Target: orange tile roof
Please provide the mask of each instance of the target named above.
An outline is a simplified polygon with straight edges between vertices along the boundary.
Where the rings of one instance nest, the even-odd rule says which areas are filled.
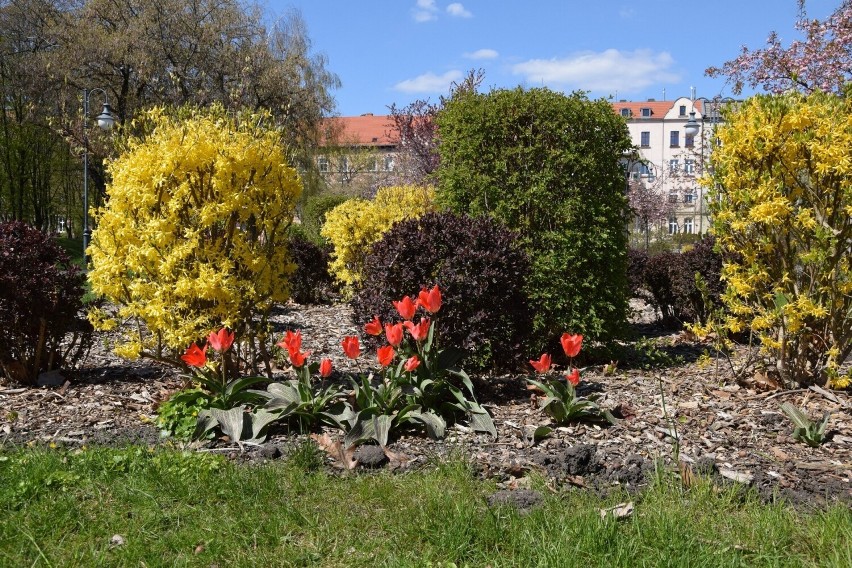
[[[393,121],[390,116],[366,114],[352,117],[335,117],[324,119],[323,126],[326,131],[324,144],[335,137],[338,144],[350,146],[394,146],[399,142],[392,127]]]
[[[651,108],[651,119],[660,119],[664,118],[666,114],[672,107],[674,101],[626,101],[622,102],[612,102],[611,104],[615,112],[619,114],[623,108],[629,109],[633,118],[642,118],[641,109],[646,108]]]

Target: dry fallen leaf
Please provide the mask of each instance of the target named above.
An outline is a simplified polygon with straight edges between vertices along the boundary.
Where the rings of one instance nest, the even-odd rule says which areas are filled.
[[[354,469],[358,464],[358,460],[354,458],[356,447],[344,448],[340,440],[331,438],[326,432],[322,434],[311,434],[310,437],[316,442],[320,449],[326,452],[334,461],[334,465],[343,469],[350,470]]]
[[[617,520],[627,518],[631,516],[634,510],[634,506],[633,502],[624,502],[609,508],[599,510],[601,518],[604,519],[609,515],[610,515]]]
[[[697,482],[697,478],[692,469],[691,465],[681,460],[678,465],[681,479],[683,487],[688,489],[694,486]]]

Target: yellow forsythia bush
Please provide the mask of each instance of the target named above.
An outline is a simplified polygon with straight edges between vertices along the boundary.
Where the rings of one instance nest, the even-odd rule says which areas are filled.
[[[432,188],[407,185],[403,186],[387,187],[380,189],[373,200],[351,199],[339,205],[327,213],[325,222],[320,233],[329,240],[333,247],[330,271],[341,283],[351,286],[360,283],[365,258],[372,244],[376,242],[397,222],[410,218],[416,218],[434,209],[435,192]]]
[[[94,311],[90,316],[97,329],[112,329],[120,322],[142,322],[145,326],[124,326],[125,333],[115,352],[126,357],[146,356],[179,364],[179,356],[192,342],[225,325],[235,331],[240,338],[264,341],[266,317],[272,305],[288,298],[288,278],[295,268],[288,257],[287,234],[302,187],[297,172],[286,164],[279,130],[263,125],[273,123],[267,114],[231,115],[218,106],[208,109],[185,109],[169,113],[160,108],[149,111],[135,127],[146,134],[126,139],[124,152],[108,166],[111,178],[106,205],[96,213],[96,227],[89,252],[93,264],[89,276],[93,292],[106,298],[117,307],[116,311]]]
[[[752,97],[718,131],[719,143],[712,156],[714,176],[703,181],[710,189],[714,233],[726,259],[721,273],[728,286],[722,298],[728,309],[727,327],[734,332],[748,331],[756,335],[784,382],[796,384],[827,383],[839,387],[848,385],[849,378],[838,376],[838,366],[852,353],[852,182],[852,99],[825,93]]]

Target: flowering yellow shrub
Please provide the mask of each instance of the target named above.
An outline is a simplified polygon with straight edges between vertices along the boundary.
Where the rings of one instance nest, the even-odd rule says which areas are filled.
[[[92,313],[91,320],[99,329],[112,329],[117,322],[138,321],[146,324],[125,335],[115,351],[126,357],[146,356],[175,362],[190,343],[225,325],[242,337],[262,337],[264,320],[272,304],[288,299],[288,277],[295,268],[288,258],[287,233],[302,186],[296,171],[287,165],[280,140],[280,131],[261,125],[272,123],[268,115],[229,116],[220,106],[206,110],[184,109],[172,117],[160,108],[148,112],[137,127],[148,134],[126,140],[124,152],[108,166],[112,181],[107,187],[108,201],[96,214],[97,227],[89,250],[93,265],[89,275],[93,291],[117,305],[117,311]]]
[[[371,245],[381,239],[382,235],[392,227],[394,223],[409,218],[416,218],[434,209],[434,189],[408,185],[382,188],[373,200],[351,199],[339,205],[327,213],[325,222],[320,233],[329,240],[333,247],[330,270],[340,282],[351,286],[360,282],[364,261]]]
[[[718,243],[728,258],[721,273],[728,286],[723,298],[730,312],[726,326],[733,331],[752,331],[760,340],[764,352],[772,358],[783,380],[796,383],[820,383],[837,376],[836,369],[852,351],[852,161],[852,100],[817,92],[809,96],[798,94],[755,97],[745,102],[718,133],[720,145],[713,153],[714,176],[703,181],[710,189],[713,229]]]

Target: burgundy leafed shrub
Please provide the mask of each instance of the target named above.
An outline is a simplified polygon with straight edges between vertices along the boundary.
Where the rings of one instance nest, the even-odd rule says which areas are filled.
[[[74,364],[82,346],[91,338],[91,327],[81,315],[84,275],[79,268],[70,264],[68,255],[52,237],[22,222],[0,222],[0,365],[7,379],[13,382],[31,384],[35,382],[39,373]],[[63,346],[61,342],[70,330],[78,334]]]
[[[645,284],[645,271],[648,260],[648,255],[644,250],[630,248],[628,251],[628,266],[627,273],[630,297],[639,297],[643,296],[643,288]]]
[[[724,288],[720,278],[722,262],[721,256],[713,250],[714,242],[713,237],[705,237],[691,249],[683,253],[665,252],[650,258],[646,263],[644,277],[645,286],[652,295],[653,303],[661,311],[664,323],[675,324],[686,322],[696,322],[705,323],[710,310],[721,305],[720,296]],[[706,286],[708,306],[696,283],[696,274],[699,274]]]
[[[321,247],[297,234],[292,234],[289,240],[291,258],[297,267],[290,279],[290,296],[296,302],[302,304],[319,304],[329,302],[337,293],[334,280],[328,270],[330,255],[328,250]]]
[[[526,254],[516,244],[514,234],[490,218],[473,218],[446,212],[426,214],[422,217],[397,223],[373,247],[367,258],[363,275],[363,286],[352,300],[354,322],[361,327],[377,314],[383,322],[401,321],[391,302],[407,295],[416,296],[422,287],[440,286],[444,305],[434,317],[441,327],[442,344],[460,347],[470,353],[464,362],[465,368],[501,368],[516,364],[531,327],[531,316],[523,290],[524,280],[530,270]]]

